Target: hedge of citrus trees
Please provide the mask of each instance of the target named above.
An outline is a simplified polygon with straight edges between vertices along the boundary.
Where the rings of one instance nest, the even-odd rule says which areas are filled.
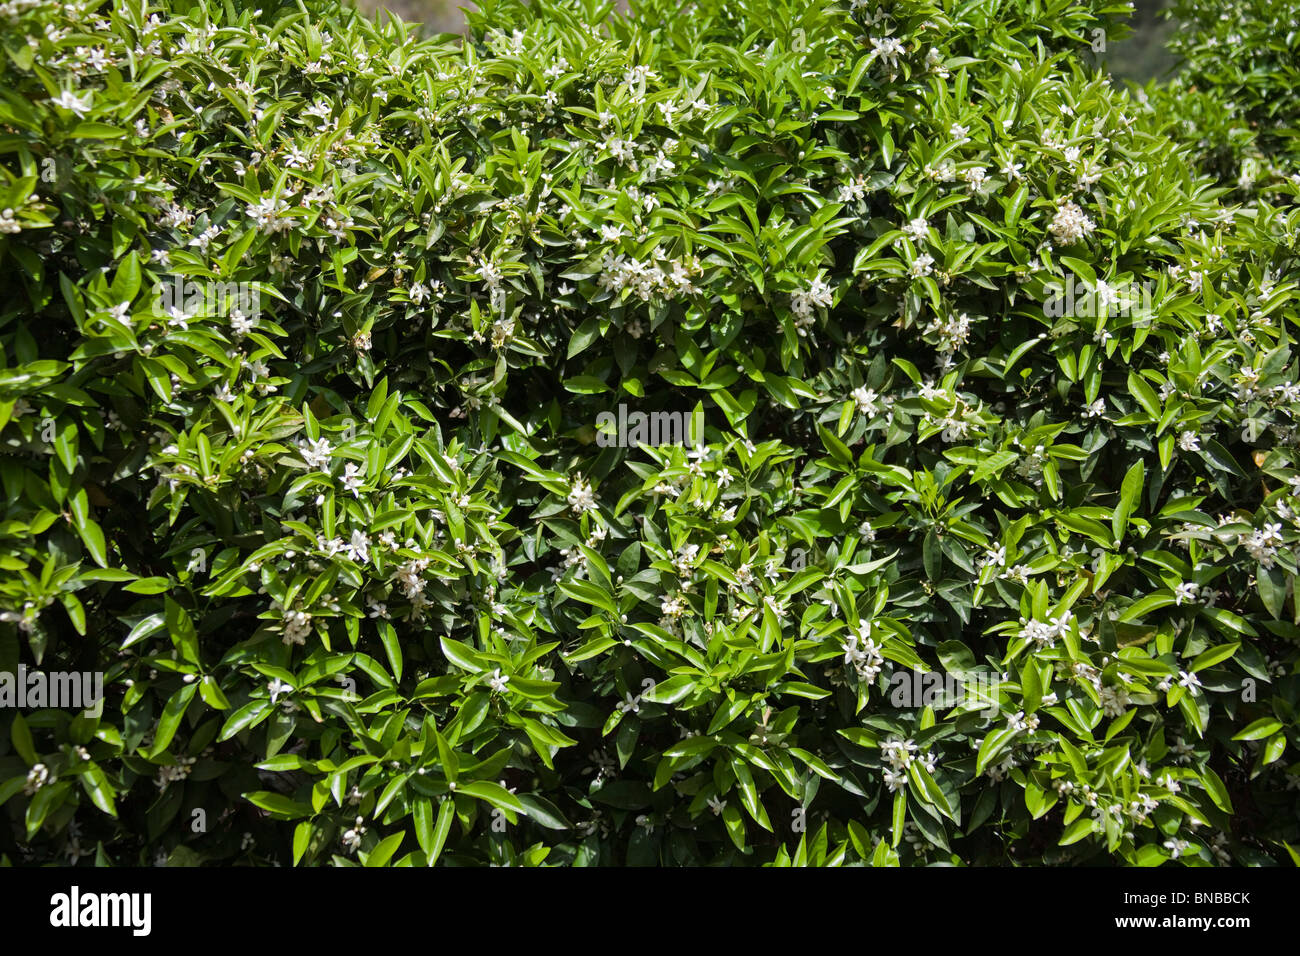
[[[1290,123],[1263,78],[1199,65],[1195,83],[1125,92],[1095,67],[1093,36],[1122,37],[1128,5],[1058,0],[830,2],[644,0],[623,16],[598,0],[483,1],[466,41],[370,20],[330,2],[5,3],[0,3],[0,482],[0,672],[103,672],[105,700],[95,709],[0,709],[0,853],[10,863],[342,865],[830,864],[1289,865],[1297,858],[1297,565],[1296,187]],[[702,422],[702,430],[647,444],[643,422]],[[1295,8],[1259,2],[1251,23]]]

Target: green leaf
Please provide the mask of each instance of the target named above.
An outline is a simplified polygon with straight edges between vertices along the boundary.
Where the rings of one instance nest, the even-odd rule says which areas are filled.
[[[989,764],[1002,753],[1015,737],[1017,732],[1007,727],[1003,727],[986,734],[978,752],[975,772],[977,776],[983,773]]]
[[[440,645],[447,660],[459,668],[477,673],[485,670],[486,666],[476,651],[462,642],[443,636],[440,640]]]
[[[658,683],[643,695],[642,699],[648,702],[666,704],[673,704],[684,698],[697,686],[694,679],[685,675],[679,675],[666,681]]]
[[[890,846],[896,848],[902,840],[906,819],[907,790],[903,789],[895,793],[892,818],[892,826]]]
[[[114,798],[115,792],[102,768],[94,763],[90,763],[80,776],[82,785],[96,807],[113,817],[117,817],[117,812]]]
[[[1095,287],[1097,283],[1097,274],[1089,263],[1074,257],[1062,256],[1058,260],[1070,269],[1090,287]]]
[[[101,567],[106,568],[108,564],[108,553],[105,538],[102,530],[97,523],[88,518],[76,524],[76,529],[80,538],[86,546],[91,558]]]
[[[1286,577],[1280,568],[1265,569],[1261,567],[1256,575],[1256,588],[1262,602],[1270,615],[1274,620],[1282,619],[1287,593]]]
[[[1112,531],[1113,539],[1117,544],[1122,541],[1129,519],[1133,513],[1142,491],[1144,478],[1144,463],[1139,459],[1128,470],[1122,482],[1119,502],[1112,516]]]
[[[1066,846],[1077,842],[1090,835],[1093,831],[1095,821],[1091,816],[1086,814],[1074,820],[1066,829],[1058,842],[1059,846]]]
[[[1233,740],[1255,740],[1272,735],[1283,728],[1282,722],[1272,717],[1258,718],[1232,737]]]
[[[127,136],[127,130],[100,122],[86,121],[81,121],[74,127],[69,135],[73,138],[84,139],[108,139],[121,138]]]
[[[426,851],[430,867],[434,864],[440,856],[447,839],[455,813],[455,802],[451,799],[445,799],[440,807],[432,838],[432,848]]]
[[[290,820],[311,815],[313,811],[310,805],[294,801],[283,794],[267,791],[254,791],[243,794],[243,798],[276,817]]]
[[[298,866],[309,847],[310,841],[314,831],[313,824],[308,821],[301,821],[295,828],[293,843],[293,865]]]
[[[746,833],[744,821],[738,809],[733,805],[729,803],[723,808],[722,815],[723,821],[729,837],[738,850],[744,852],[746,844]]]
[[[1156,392],[1148,382],[1135,372],[1130,372],[1128,376],[1128,385],[1129,391],[1147,413],[1154,420],[1159,419],[1161,412],[1161,403]]]
[[[1226,788],[1221,778],[1211,769],[1207,767],[1200,774],[1203,785],[1214,803],[1220,809],[1229,814],[1233,813],[1232,803]]]
[[[206,675],[199,682],[200,693],[204,701],[215,710],[227,710],[230,706],[229,702],[217,681],[211,675]]]
[[[382,840],[366,855],[363,865],[368,868],[373,867],[382,867],[387,865],[402,843],[405,836],[405,832],[399,831]]]
[[[580,394],[595,394],[610,391],[609,386],[601,380],[592,376],[575,376],[564,381],[563,385],[566,390]]]
[[[164,599],[166,625],[174,645],[182,659],[197,666],[200,662],[197,633],[188,612],[169,596]]]
[[[257,725],[273,713],[276,709],[269,700],[261,699],[253,699],[242,706],[228,717],[218,737],[220,741],[228,740],[244,730]]]
[[[526,815],[527,809],[521,801],[513,794],[498,784],[488,781],[472,781],[459,783],[456,789],[457,793],[476,797],[503,809]]]
[[[572,825],[555,805],[548,800],[538,795],[530,794],[520,794],[517,799],[525,808],[527,815],[539,825],[554,830],[563,830],[572,829]]]
[[[14,748],[29,766],[34,765],[39,762],[34,746],[33,737],[21,712],[14,711],[10,732],[10,739]]]
[[[582,324],[570,339],[567,354],[567,358],[572,358],[582,352],[594,341],[601,336],[599,320],[594,316],[590,316]]]
[[[1119,615],[1117,619],[1118,623],[1126,623],[1141,618],[1152,610],[1174,604],[1175,596],[1169,592],[1149,595],[1137,601]]]
[[[390,671],[395,681],[400,682],[403,670],[403,661],[401,648],[396,629],[387,621],[381,619],[377,620],[379,636],[384,648],[390,667]]]
[[[415,800],[412,809],[414,827],[418,843],[426,856],[432,858],[435,839],[435,817],[432,798],[420,798]]]
[[[1238,643],[1222,645],[1210,648],[1200,654],[1193,660],[1189,670],[1195,672],[1211,667],[1233,656],[1242,646]]]
[[[774,831],[765,810],[760,800],[755,782],[747,765],[740,759],[733,757],[731,761],[731,765],[739,786],[742,804],[751,817],[761,826],[770,832]]]
[[[151,755],[156,756],[164,752],[174,737],[185,713],[198,688],[196,684],[192,683],[183,686],[168,700],[158,724]]]

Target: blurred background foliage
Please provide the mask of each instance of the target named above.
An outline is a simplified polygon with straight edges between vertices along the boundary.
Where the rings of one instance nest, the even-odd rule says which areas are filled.
[[[1172,5],[1170,0],[1141,0],[1135,3],[1135,12],[1131,22],[1133,34],[1120,42],[1108,43],[1103,59],[1110,70],[1117,76],[1143,83],[1151,79],[1162,78],[1177,65],[1176,58],[1164,47],[1176,24],[1163,14]]]
[[[430,33],[465,33],[466,23],[463,9],[468,6],[473,9],[473,4],[454,0],[355,0],[356,6],[370,15],[383,17],[385,11],[395,14],[403,21],[422,23]]]
[[[1132,24],[1134,34],[1121,41],[1109,41],[1101,59],[1115,76],[1140,82],[1161,77],[1176,65],[1176,59],[1164,46],[1175,24],[1162,14],[1171,6],[1171,0],[1137,0]],[[422,23],[429,33],[464,33],[466,28],[464,8],[475,8],[466,0],[355,0],[357,6],[372,16],[383,16],[385,11],[390,11],[404,21]]]

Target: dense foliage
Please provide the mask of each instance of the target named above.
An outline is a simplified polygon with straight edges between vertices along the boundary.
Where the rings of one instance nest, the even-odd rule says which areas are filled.
[[[1208,168],[1249,195],[1256,187],[1267,185],[1271,178],[1295,174],[1296,128],[1300,114],[1294,94],[1300,79],[1300,10],[1293,3],[1259,0],[1228,6],[1198,0],[1180,0],[1169,13],[1179,21],[1169,47],[1183,59],[1182,69],[1168,91],[1180,100],[1174,113],[1180,118],[1182,136],[1194,144]]]
[[[389,864],[1284,864],[1297,857],[1297,534],[1296,185],[1279,179],[1268,204],[1242,205],[1183,126],[1198,94],[1129,95],[1094,68],[1092,31],[1121,37],[1128,5],[1040,0],[788,4],[778,0],[645,0],[624,17],[596,0],[481,2],[464,45],[318,2],[6,3],[0,3],[0,431],[6,510],[0,528],[0,670],[104,670],[106,698],[98,715],[49,708],[0,710],[0,850],[10,862]],[[703,419],[703,443],[642,445],[622,426],[638,414]],[[940,700],[919,672],[983,689]]]

